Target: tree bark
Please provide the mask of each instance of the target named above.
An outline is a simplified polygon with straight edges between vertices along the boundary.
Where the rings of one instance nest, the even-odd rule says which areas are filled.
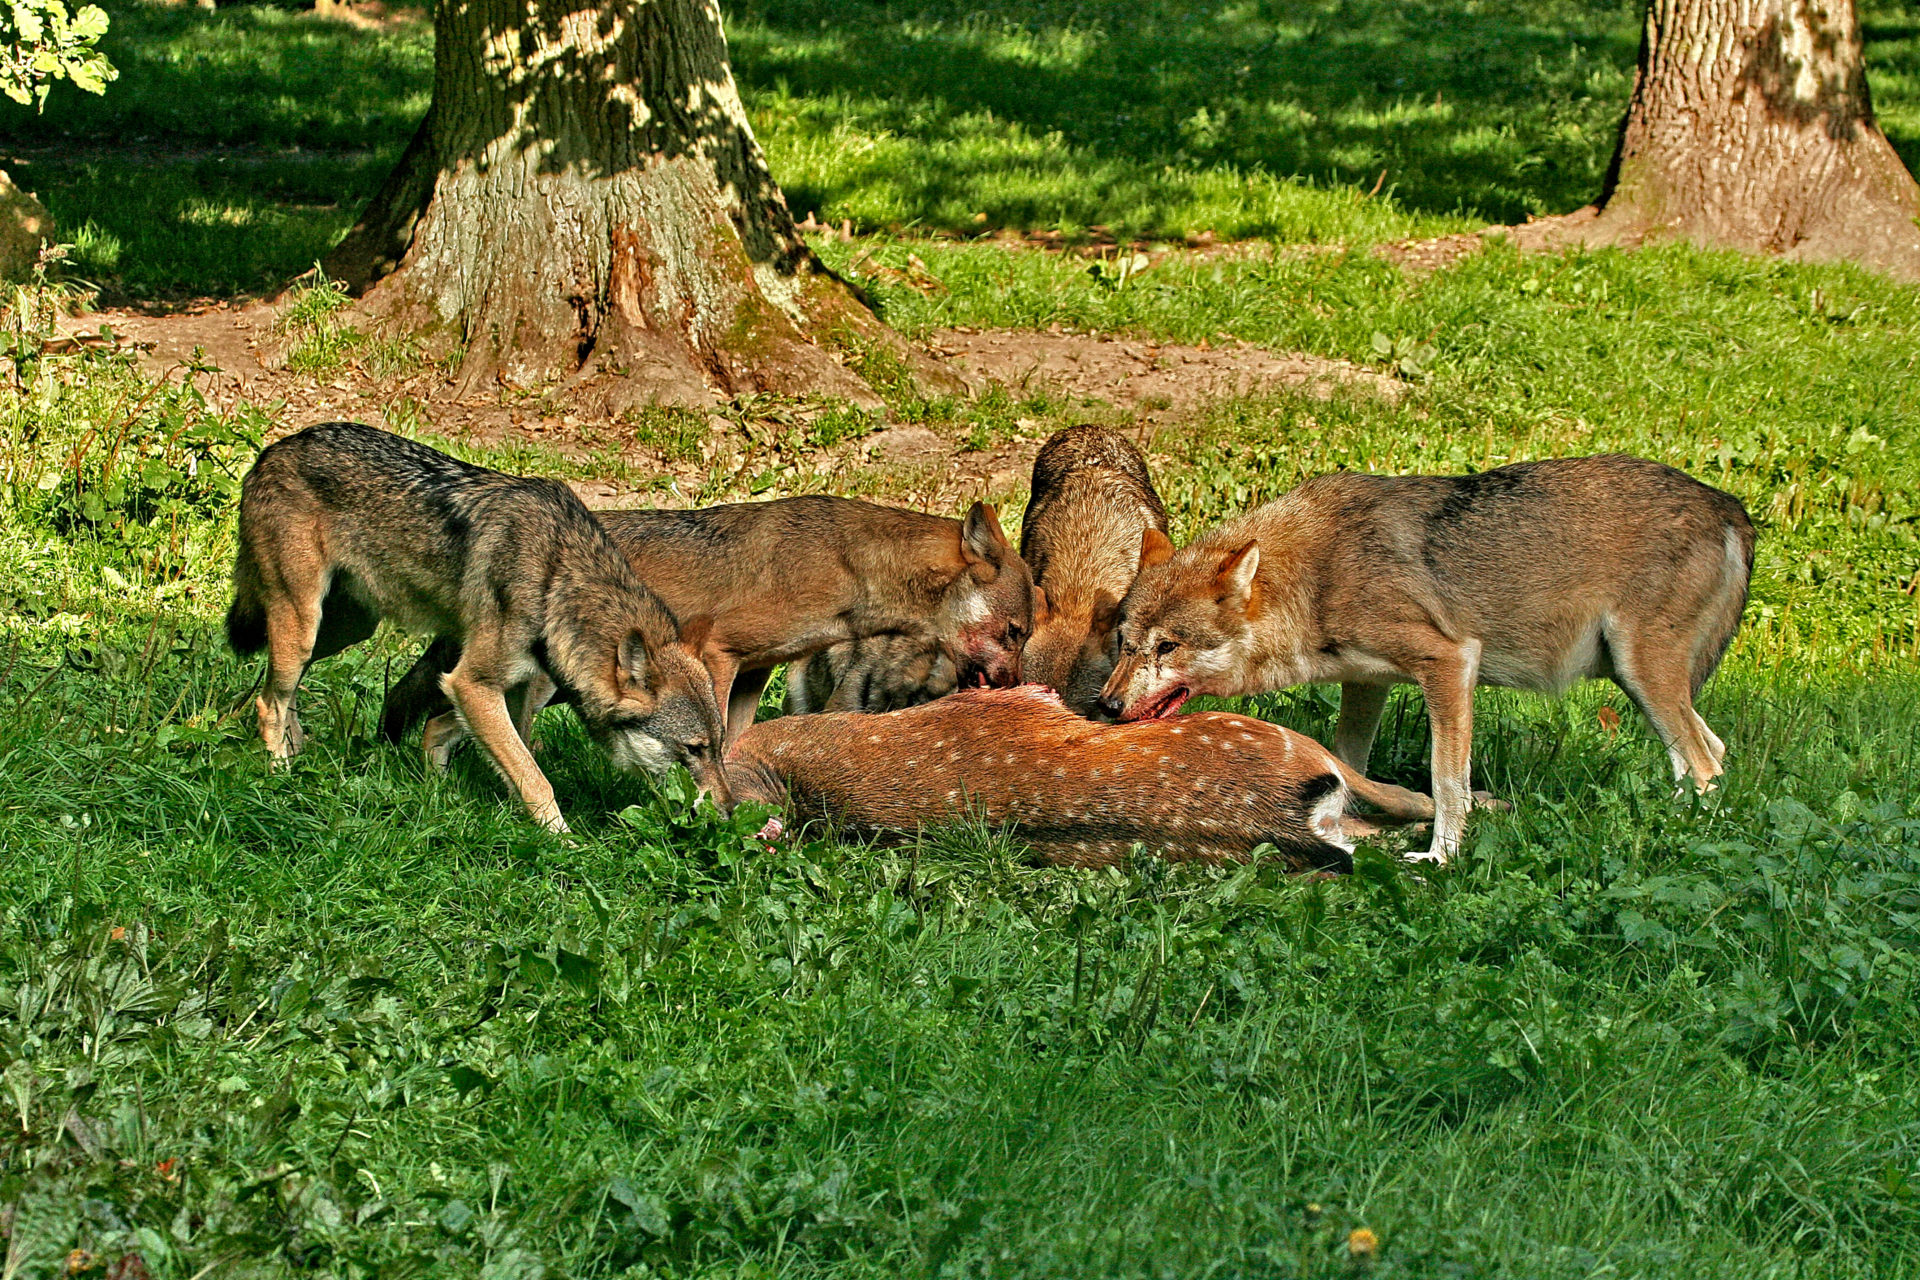
[[[1849,259],[1902,278],[1920,278],[1920,190],[1875,122],[1864,70],[1861,33],[1853,0],[1650,0],[1633,94],[1601,197],[1596,206],[1520,229],[1521,241],[1632,245],[1664,237],[1807,260]]]
[[[719,12],[712,0],[619,0],[593,7],[561,0],[443,0],[437,7],[433,104],[403,158],[326,265],[373,309],[447,334],[460,345],[463,391],[489,384],[591,386],[610,412],[641,402],[699,404],[743,392],[822,393],[878,406],[878,396],[811,338],[886,345],[925,374],[932,364],[881,325],[857,294],[821,266],[801,238],[746,119],[729,67]]]

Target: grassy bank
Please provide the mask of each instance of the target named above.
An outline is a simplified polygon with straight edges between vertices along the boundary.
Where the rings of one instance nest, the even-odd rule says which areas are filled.
[[[1184,3],[882,5],[813,0],[802,5],[737,4],[727,13],[735,66],[756,128],[795,210],[868,230],[968,236],[998,229],[1179,237],[1190,233],[1357,245],[1575,209],[1595,195],[1631,81],[1639,12],[1633,4],[1540,0],[1350,0],[1196,8]],[[124,73],[103,99],[58,90],[43,115],[0,105],[0,140],[17,149],[14,171],[43,195],[79,252],[80,273],[132,299],[271,290],[306,269],[340,236],[396,158],[426,108],[431,76],[431,27],[403,18],[371,31],[263,3],[204,10],[119,2],[106,48]],[[1920,154],[1920,27],[1905,4],[1864,4],[1874,102],[1891,137],[1911,162]]]
[[[946,831],[905,849],[847,845],[818,830],[771,852],[677,791],[611,773],[563,709],[543,716],[544,762],[578,836],[562,843],[532,828],[475,759],[439,779],[373,734],[380,693],[414,649],[391,635],[315,667],[303,689],[310,748],[288,772],[266,770],[247,705],[257,671],[222,648],[235,484],[279,407],[211,404],[185,371],[156,387],[128,359],[89,352],[16,361],[0,409],[0,1203],[10,1276],[97,1275],[131,1251],[157,1280],[269,1276],[1028,1276],[1905,1278],[1919,1272],[1920,626],[1918,294],[1865,275],[1681,250],[1524,259],[1500,247],[1426,276],[1344,250],[1169,258],[1122,281],[1074,258],[881,233],[820,247],[905,330],[1012,325],[1273,344],[1394,372],[1404,397],[1276,395],[1217,404],[1150,441],[1180,536],[1330,467],[1462,471],[1520,458],[1618,448],[1671,462],[1739,495],[1762,527],[1752,606],[1702,710],[1730,747],[1726,786],[1708,801],[1674,798],[1664,755],[1621,694],[1594,684],[1559,702],[1484,692],[1477,722],[1477,776],[1516,810],[1476,819],[1460,863],[1419,882],[1375,848],[1349,880],[1290,880],[1271,867],[1048,870],[992,831]],[[779,173],[804,209],[911,232],[1006,226],[1243,233],[1359,244],[1580,202],[1632,65],[1632,14],[1618,5],[1233,6],[1183,24],[1172,7],[740,8],[730,16],[744,84]],[[5,124],[96,277],[137,298],[259,289],[304,269],[380,177],[420,110],[429,52],[417,24],[366,34],[258,5],[218,10],[116,9],[114,91]],[[1868,5],[1876,101],[1900,146],[1916,139],[1907,9]],[[1425,786],[1421,703],[1403,690],[1389,704],[1374,772]],[[1334,700],[1312,688],[1254,700],[1252,711],[1327,739]],[[958,411],[901,402],[895,409],[963,437]],[[1035,401],[1048,427],[1081,409]]]
[[[1050,322],[1197,337],[1226,331],[1383,365],[1374,332],[1435,345],[1401,404],[1360,396],[1236,401],[1160,437],[1161,480],[1183,533],[1328,466],[1455,470],[1548,453],[1619,447],[1677,463],[1740,494],[1764,526],[1753,607],[1703,711],[1730,744],[1731,776],[1711,803],[1674,799],[1662,754],[1619,693],[1593,685],[1562,702],[1483,694],[1479,780],[1517,803],[1514,815],[1477,820],[1461,864],[1420,884],[1378,851],[1346,882],[1137,864],[1101,874],[1034,868],[993,832],[949,832],[908,850],[845,846],[820,833],[773,853],[680,797],[607,772],[563,710],[546,715],[547,765],[580,837],[561,844],[531,829],[477,762],[440,781],[370,735],[380,689],[411,649],[391,639],[318,666],[304,694],[313,746],[289,774],[266,771],[244,705],[254,673],[220,648],[232,486],[268,416],[215,413],[188,389],[151,394],[131,368],[104,356],[49,357],[7,409],[0,832],[12,871],[0,893],[0,1017],[12,1117],[0,1190],[26,1276],[75,1248],[140,1251],[154,1274],[527,1275],[1350,1275],[1349,1231],[1377,1232],[1376,1276],[1905,1276],[1920,1260],[1914,950],[1920,944],[1914,624],[1913,294],[1860,276],[1679,251],[1536,260],[1495,252],[1421,279],[1359,256],[1153,269],[1117,291],[1054,257],[920,248],[946,293],[887,295],[899,324]],[[1390,707],[1375,772],[1421,786],[1425,737],[1417,698]],[[1255,711],[1326,737],[1332,698],[1311,689],[1256,700]]]

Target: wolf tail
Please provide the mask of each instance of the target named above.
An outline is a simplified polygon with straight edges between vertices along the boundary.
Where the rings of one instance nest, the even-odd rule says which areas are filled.
[[[445,637],[434,639],[421,656],[388,691],[383,703],[381,723],[383,736],[390,742],[403,743],[411,730],[422,721],[449,709],[451,705],[441,688],[440,677],[458,664],[461,650],[458,642]]]
[[[236,653],[243,656],[255,654],[265,647],[267,640],[267,619],[264,604],[264,586],[259,567],[250,547],[243,541],[236,560],[234,575],[234,597],[227,614],[226,629],[229,644]]]

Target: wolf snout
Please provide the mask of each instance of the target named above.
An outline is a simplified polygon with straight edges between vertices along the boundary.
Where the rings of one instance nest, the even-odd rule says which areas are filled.
[[[1125,709],[1125,704],[1119,697],[1104,694],[1096,700],[1096,705],[1101,714],[1114,720],[1119,720]]]

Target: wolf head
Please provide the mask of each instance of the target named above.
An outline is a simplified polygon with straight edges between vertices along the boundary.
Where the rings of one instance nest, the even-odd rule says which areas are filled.
[[[962,687],[979,684],[1006,686],[1021,683],[1021,654],[1034,622],[1034,588],[1030,570],[1008,541],[991,506],[975,502],[961,524],[958,550],[963,565],[942,596],[935,621],[938,643],[954,663]]]
[[[1231,549],[1194,544],[1176,555],[1166,535],[1150,528],[1143,538],[1139,573],[1121,606],[1115,666],[1102,691],[1099,705],[1105,713],[1128,721],[1171,715],[1189,698],[1198,695],[1237,696],[1252,643],[1251,613],[1256,605],[1260,545],[1251,541]]]
[[[1108,592],[1098,593],[1087,608],[1068,608],[1057,605],[1036,585],[1034,629],[1023,654],[1023,673],[1025,678],[1056,690],[1067,707],[1084,716],[1097,716],[1104,686],[1115,666],[1120,599]]]
[[[605,680],[592,699],[576,692],[579,711],[592,736],[618,768],[658,775],[684,764],[705,794],[722,810],[731,810],[733,802],[723,762],[726,727],[715,696],[712,676],[697,654],[703,635],[680,631],[664,607],[655,602],[620,639],[606,662]]]

